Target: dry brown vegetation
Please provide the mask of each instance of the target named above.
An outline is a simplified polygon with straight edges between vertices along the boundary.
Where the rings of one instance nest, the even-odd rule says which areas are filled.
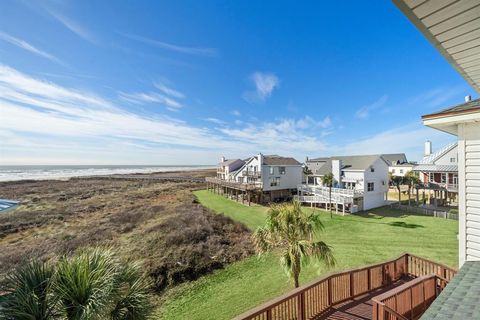
[[[68,254],[80,247],[97,245],[112,246],[125,257],[143,261],[147,272],[153,277],[156,289],[161,290],[170,285],[193,279],[253,253],[248,231],[246,227],[226,217],[214,214],[197,203],[191,191],[203,186],[199,183],[166,181],[93,178],[84,178],[65,181],[31,181],[0,183],[0,194],[5,198],[21,200],[21,205],[14,211],[0,215],[0,275],[4,275],[18,264],[33,258],[52,259],[62,254]],[[205,173],[194,173],[200,176]]]

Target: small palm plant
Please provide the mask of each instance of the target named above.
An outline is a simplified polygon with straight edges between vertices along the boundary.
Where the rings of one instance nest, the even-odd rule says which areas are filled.
[[[0,319],[9,319],[28,320],[33,319],[44,320],[54,318],[57,304],[57,299],[52,293],[51,286],[51,282],[54,272],[52,267],[42,262],[35,261],[20,267],[14,272],[7,276],[4,300],[0,308]]]
[[[299,287],[299,277],[302,267],[314,260],[323,262],[329,267],[334,265],[335,261],[332,250],[324,241],[317,241],[319,233],[323,230],[323,225],[318,214],[313,211],[310,214],[303,211],[299,202],[295,202],[291,204],[273,205],[270,209],[264,226],[258,228],[254,233],[253,238],[257,251],[260,255],[278,248],[281,253],[281,264],[285,270],[289,277],[293,279],[295,287]]]
[[[333,173],[327,173],[329,174],[325,174],[322,178],[322,184],[327,187],[329,188],[329,207],[331,219],[332,217],[333,219],[332,206],[331,196],[332,192],[332,188],[335,181]]]
[[[152,308],[150,302],[150,282],[144,277],[138,264],[121,261],[112,250],[98,248],[79,252],[74,256],[61,258],[57,264],[48,264],[35,262],[18,269],[10,276],[8,293],[5,300],[0,306],[0,319],[38,319],[42,320],[51,319],[84,320],[91,319],[132,320],[144,320],[149,318]]]

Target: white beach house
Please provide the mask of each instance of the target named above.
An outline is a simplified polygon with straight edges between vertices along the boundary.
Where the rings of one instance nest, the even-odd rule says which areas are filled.
[[[214,190],[219,190],[223,193],[244,201],[245,200],[261,203],[285,200],[290,200],[296,192],[298,185],[302,183],[303,173],[303,165],[298,161],[291,157],[285,157],[277,155],[264,155],[260,153],[245,160],[238,159],[221,161],[217,167],[217,178],[208,178],[209,187]]]
[[[329,188],[322,184],[322,177],[332,172],[334,179],[334,183],[332,191],[332,201],[337,212],[354,212],[364,210],[368,210],[377,207],[383,206],[387,203],[388,181],[388,175],[389,165],[382,155],[359,155],[357,156],[337,156],[325,158],[306,159],[307,173],[306,184],[301,185],[297,188],[299,193],[296,199],[301,202],[323,207],[329,202]]]

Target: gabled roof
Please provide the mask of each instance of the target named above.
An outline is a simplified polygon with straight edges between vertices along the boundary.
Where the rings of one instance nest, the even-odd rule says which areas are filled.
[[[419,172],[458,172],[458,165],[438,165],[424,164],[420,164],[416,166],[415,166],[413,170]]]
[[[407,162],[407,159],[405,154],[403,153],[398,153],[394,154],[385,154],[381,155],[384,160],[390,165],[397,165],[397,163],[402,164]]]
[[[457,142],[453,142],[445,146],[436,152],[431,154],[431,155],[425,157],[417,164],[422,165],[420,164],[432,165],[439,159],[444,155],[456,147],[457,147]]]
[[[266,165],[300,165],[302,164],[295,159],[291,157],[283,157],[276,155],[264,155],[263,158],[263,164]]]
[[[243,160],[239,159],[228,159],[230,160],[226,160],[217,164],[220,166],[229,166],[229,165],[234,163],[238,161],[240,161],[244,162]]]
[[[359,170],[363,171],[366,170],[375,163],[378,159],[382,159],[386,164],[387,162],[383,159],[382,155],[355,155],[353,156],[333,156],[329,158],[315,158],[307,161],[307,166],[311,166],[312,173],[316,175],[324,175],[332,172],[332,160],[342,160],[342,170]]]

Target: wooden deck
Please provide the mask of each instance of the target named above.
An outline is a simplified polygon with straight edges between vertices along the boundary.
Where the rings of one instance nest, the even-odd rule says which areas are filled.
[[[323,319],[340,320],[368,320],[372,319],[372,298],[398,287],[413,279],[413,277],[408,277],[401,279],[390,285],[370,292],[369,293],[344,302],[333,306],[326,312],[314,318],[317,320]]]
[[[444,286],[455,275],[456,270],[444,265],[407,253],[394,259],[365,267],[329,274],[311,283],[295,289],[288,293],[236,317],[237,320],[279,320],[294,319],[298,320],[315,319],[369,319],[378,320],[395,319],[399,320],[416,319],[417,311],[423,312]]]

